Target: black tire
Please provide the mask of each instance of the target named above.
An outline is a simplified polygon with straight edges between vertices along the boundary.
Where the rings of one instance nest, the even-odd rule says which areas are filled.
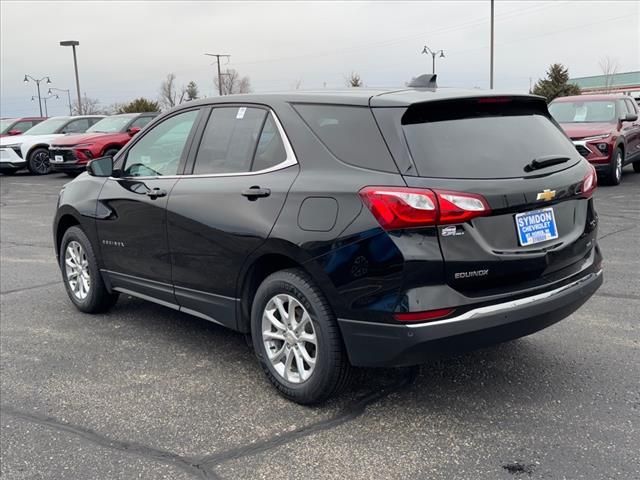
[[[119,150],[120,149],[112,148],[110,149],[109,149],[104,152],[104,156],[110,156],[112,157],[116,155]]]
[[[617,147],[614,151],[612,155],[606,179],[606,183],[609,185],[619,185],[621,181],[622,177],[622,171],[624,159],[623,152],[621,148]]]
[[[61,244],[60,251],[60,266],[64,284],[70,299],[75,306],[81,311],[88,313],[95,313],[104,312],[114,305],[118,297],[118,293],[110,293],[106,288],[102,279],[92,245],[84,232],[77,226],[72,226],[64,234]],[[71,242],[77,242],[82,248],[86,259],[89,276],[89,288],[86,297],[82,300],[75,295],[70,285],[65,262],[67,248]]]
[[[323,294],[308,275],[299,269],[290,269],[277,272],[266,278],[259,287],[254,298],[251,313],[251,328],[254,350],[262,368],[270,381],[283,396],[297,403],[307,405],[321,402],[343,390],[351,380],[352,369],[347,357],[337,322],[331,309]],[[278,373],[267,356],[262,336],[262,315],[269,301],[275,296],[280,294],[290,295],[306,309],[310,317],[317,340],[316,363],[310,377],[300,383],[291,383]]]
[[[640,161],[635,161],[637,162],[633,162],[633,168],[634,172],[639,173],[640,173]]]
[[[31,151],[28,156],[27,167],[30,172],[35,175],[45,175],[50,172],[49,153],[47,149],[42,147],[38,147]]]

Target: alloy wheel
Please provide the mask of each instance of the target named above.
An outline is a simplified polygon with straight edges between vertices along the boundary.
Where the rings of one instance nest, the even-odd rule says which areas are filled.
[[[86,253],[80,243],[74,240],[69,243],[65,251],[65,264],[66,280],[69,287],[75,298],[82,301],[86,298],[89,293],[91,286],[91,281]]]
[[[31,161],[31,165],[34,171],[38,174],[44,174],[48,173],[50,168],[49,161],[49,157],[47,153],[43,151],[39,151],[34,154]]]
[[[622,156],[620,152],[618,151],[616,155],[615,164],[615,174],[618,184],[620,180],[622,175]]]
[[[318,342],[312,319],[303,305],[291,295],[285,294],[278,294],[271,298],[267,303],[262,316],[262,337],[267,357],[275,371],[286,381],[297,384],[302,383],[309,379],[313,373],[317,362]]]

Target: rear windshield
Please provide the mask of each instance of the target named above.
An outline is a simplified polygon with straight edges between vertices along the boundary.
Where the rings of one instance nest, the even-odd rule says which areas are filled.
[[[504,109],[503,115],[497,107],[471,112],[467,115],[452,106],[452,110],[433,111],[425,115],[415,115],[408,111],[403,118],[403,130],[413,159],[420,176],[447,178],[511,178],[544,174],[563,169],[578,161],[573,145],[562,132],[548,117],[540,113],[526,113],[526,109]],[[550,156],[564,156],[573,159],[568,162],[527,173],[524,167],[536,159]]]

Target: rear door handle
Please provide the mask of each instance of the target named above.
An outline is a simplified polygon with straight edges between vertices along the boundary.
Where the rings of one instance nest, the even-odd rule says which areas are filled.
[[[163,189],[158,188],[154,188],[148,191],[147,190],[146,195],[152,199],[155,199],[159,197],[163,197],[167,195],[167,191]]]
[[[253,201],[259,198],[267,197],[271,194],[271,190],[267,188],[262,188],[258,186],[252,186],[252,187],[241,192],[242,195],[246,197],[251,201]]]

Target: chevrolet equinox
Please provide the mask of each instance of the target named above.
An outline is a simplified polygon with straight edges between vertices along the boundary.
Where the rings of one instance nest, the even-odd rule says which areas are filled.
[[[250,335],[257,358],[270,381],[288,399],[304,404],[323,401],[347,385],[353,367],[412,366],[438,355],[522,337],[554,324],[579,308],[602,284],[601,255],[596,239],[598,220],[592,196],[597,184],[595,169],[579,154],[550,115],[544,99],[535,96],[443,89],[425,83],[429,88],[237,95],[187,102],[156,118],[115,156],[91,160],[86,172],[63,188],[59,196],[53,231],[60,268],[69,298],[81,312],[103,312],[115,303],[119,293],[146,299]]]

